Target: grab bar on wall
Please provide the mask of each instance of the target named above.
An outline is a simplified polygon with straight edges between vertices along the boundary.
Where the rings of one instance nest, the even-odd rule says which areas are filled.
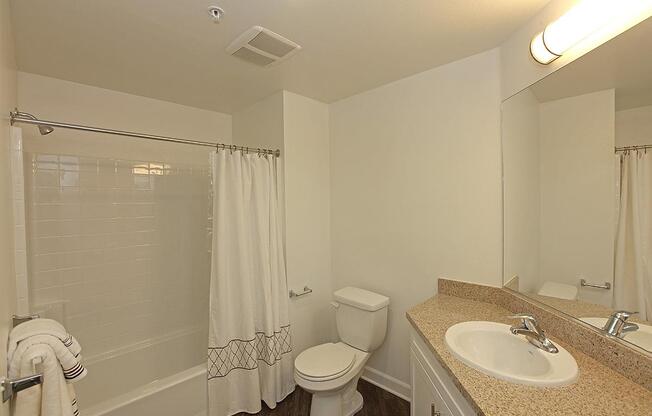
[[[611,289],[611,284],[610,282],[606,282],[602,285],[597,284],[587,283],[585,279],[580,279],[580,285],[583,287],[588,287],[602,289],[608,290]]]
[[[303,291],[298,293],[293,290],[290,290],[289,293],[289,297],[291,298],[300,297],[309,294],[313,292],[313,290],[307,286],[304,286]]]

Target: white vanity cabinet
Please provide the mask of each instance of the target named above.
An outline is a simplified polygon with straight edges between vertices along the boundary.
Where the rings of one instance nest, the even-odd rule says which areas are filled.
[[[430,351],[421,337],[411,328],[410,345],[411,379],[412,390],[411,405],[411,416],[467,416],[476,415],[472,408],[453,383],[449,376]]]

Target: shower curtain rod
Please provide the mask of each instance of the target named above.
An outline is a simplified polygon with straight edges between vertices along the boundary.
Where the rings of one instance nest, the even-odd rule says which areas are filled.
[[[80,125],[68,123],[45,120],[41,120],[28,113],[20,112],[16,109],[16,112],[10,112],[10,121],[11,125],[18,123],[29,124],[47,128],[48,127],[52,128],[57,127],[68,129],[109,134],[160,141],[211,147],[218,149],[233,150],[239,150],[248,153],[256,153],[272,155],[276,157],[280,157],[280,150],[266,149],[217,143],[212,143],[203,141],[170,137],[110,129]]]
[[[643,145],[635,145],[631,146],[615,147],[615,152],[619,152],[635,150],[641,150],[652,149],[652,144],[647,144]]]

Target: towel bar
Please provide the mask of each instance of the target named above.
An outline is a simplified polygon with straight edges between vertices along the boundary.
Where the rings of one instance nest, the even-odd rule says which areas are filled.
[[[289,293],[289,297],[291,298],[300,297],[309,294],[313,292],[313,290],[307,286],[304,286],[303,291],[298,293],[293,290],[290,290]]]
[[[19,392],[26,389],[37,385],[42,384],[43,378],[43,374],[39,373],[34,375],[13,379],[3,379],[0,383],[0,390],[2,390],[2,402],[5,402],[9,400],[13,397]]]
[[[43,378],[43,373],[38,373],[33,375],[14,379],[2,378],[0,381],[0,390],[2,393],[2,402],[6,402],[16,395],[16,393],[36,385],[42,384]],[[28,315],[12,315],[12,325],[15,327],[20,324],[40,317],[38,314],[32,314]],[[32,361],[35,368],[42,363],[42,359],[39,357],[35,357]]]
[[[39,314],[31,314],[27,315],[13,315],[12,318],[12,323],[13,327],[15,327],[20,324],[34,319],[40,318]]]

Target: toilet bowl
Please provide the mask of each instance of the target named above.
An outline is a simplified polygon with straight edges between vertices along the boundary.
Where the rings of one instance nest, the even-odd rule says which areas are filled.
[[[578,296],[578,290],[576,286],[571,285],[563,283],[559,283],[550,281],[545,281],[537,293],[540,295],[562,299],[569,300],[576,300]]]
[[[334,292],[337,328],[341,341],[336,343],[326,343],[309,348],[297,356],[294,367],[294,377],[297,384],[302,388],[312,394],[311,416],[351,416],[363,408],[363,398],[357,390],[357,384],[365,365],[371,354],[384,341],[387,325],[387,309],[390,298],[365,290],[351,287],[347,287]]]
[[[329,343],[316,346],[308,349],[298,356],[295,362],[295,380],[299,386],[313,395],[311,407],[311,416],[339,415],[346,416],[352,415],[359,411],[363,405],[362,397],[356,388],[363,369],[370,355],[369,353],[358,350],[343,343]]]

